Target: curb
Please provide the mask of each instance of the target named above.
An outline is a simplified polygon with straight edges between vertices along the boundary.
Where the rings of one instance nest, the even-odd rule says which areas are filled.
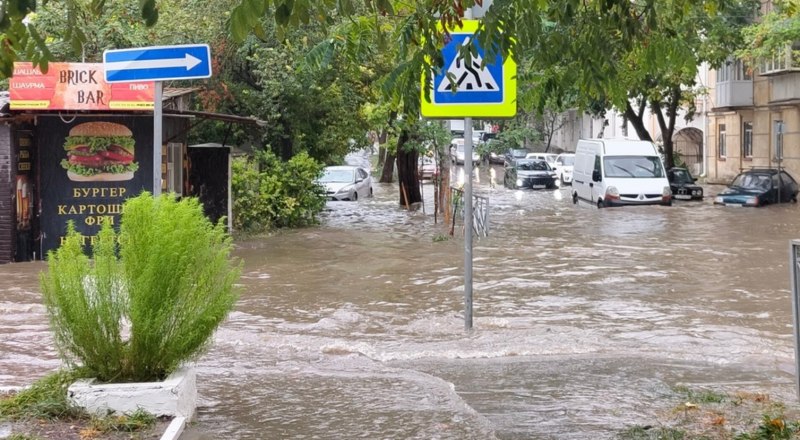
[[[160,439],[161,440],[178,440],[184,429],[186,425],[186,417],[175,417],[171,422]]]

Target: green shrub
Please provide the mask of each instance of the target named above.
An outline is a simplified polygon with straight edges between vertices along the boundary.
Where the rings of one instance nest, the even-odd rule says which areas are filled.
[[[234,285],[240,270],[232,265],[230,254],[232,245],[222,222],[214,226],[205,216],[197,199],[187,198],[179,201],[165,194],[154,199],[148,192],[124,202],[119,234],[108,223],[104,224],[93,246],[93,262],[83,252],[80,236],[70,223],[64,245],[48,255],[48,271],[41,275],[41,285],[59,353],[68,365],[81,365],[101,381],[148,381],[162,379],[182,364],[201,353],[215,330],[232,308],[236,298]]]
[[[320,175],[323,166],[303,152],[286,162],[282,162],[270,151],[258,152],[253,158],[236,158],[233,163],[232,189],[234,217],[233,221],[235,229],[248,232],[259,232],[275,228],[304,226],[317,223],[317,214],[325,207],[325,198],[322,188],[314,182]]]

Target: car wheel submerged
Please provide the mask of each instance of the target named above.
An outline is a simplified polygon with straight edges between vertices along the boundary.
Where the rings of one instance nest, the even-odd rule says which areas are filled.
[[[602,199],[598,199],[597,203],[597,207],[600,208],[604,208],[605,206],[605,205]]]
[[[354,191],[351,198],[352,201],[357,201],[358,199],[358,192],[356,191]]]

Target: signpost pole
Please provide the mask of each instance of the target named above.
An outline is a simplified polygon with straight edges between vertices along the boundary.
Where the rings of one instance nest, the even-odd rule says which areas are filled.
[[[791,283],[792,301],[793,330],[795,349],[795,378],[796,392],[800,400],[800,271],[798,271],[800,262],[800,240],[792,240],[790,244],[790,258],[789,260],[791,277],[790,282]]]
[[[153,142],[153,196],[158,197],[161,193],[162,145],[162,107],[163,85],[163,81],[155,81],[154,123]]]
[[[473,258],[472,254],[473,248],[473,203],[472,196],[473,192],[472,183],[472,174],[473,170],[472,153],[473,149],[472,140],[472,117],[466,117],[464,121],[464,164],[465,184],[463,193],[464,201],[464,250],[465,272],[464,289],[465,311],[465,330],[471,330],[473,326]]]

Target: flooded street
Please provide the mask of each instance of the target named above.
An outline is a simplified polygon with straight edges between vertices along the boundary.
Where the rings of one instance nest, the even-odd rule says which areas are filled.
[[[677,202],[671,207],[650,206],[603,209],[571,204],[568,187],[557,190],[519,191],[490,187],[483,181],[476,190],[490,198],[490,236],[474,241],[474,331],[463,331],[463,238],[436,240],[446,229],[433,223],[432,185],[424,184],[425,213],[399,210],[395,186],[375,184],[375,198],[353,202],[329,202],[319,227],[279,232],[271,237],[238,243],[235,255],[244,261],[240,300],[232,314],[217,333],[210,351],[196,361],[200,399],[196,422],[182,439],[565,439],[610,438],[625,425],[652,423],[654,414],[672,405],[663,398],[677,385],[766,392],[778,400],[796,403],[788,260],[790,239],[800,238],[800,205],[792,204],[755,209],[712,206],[713,196],[702,202]],[[0,265],[0,387],[27,384],[59,366],[40,299],[37,277],[44,263]]]

